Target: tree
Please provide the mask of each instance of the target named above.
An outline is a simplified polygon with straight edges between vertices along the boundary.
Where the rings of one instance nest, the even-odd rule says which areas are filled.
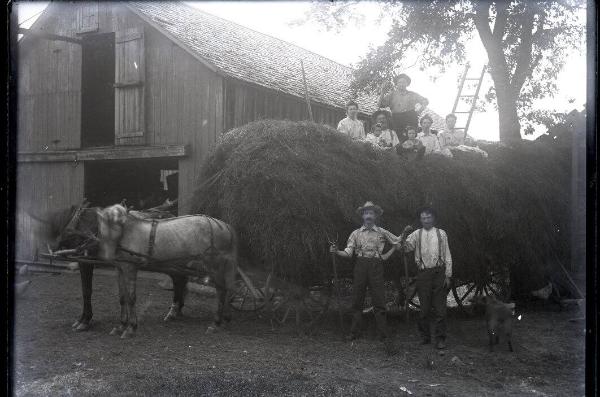
[[[571,50],[580,48],[584,30],[584,23],[578,19],[577,10],[582,7],[582,0],[535,1],[531,0],[503,1],[465,0],[435,0],[427,1],[386,2],[382,5],[380,17],[392,17],[392,25],[385,44],[371,50],[359,63],[354,75],[352,86],[355,92],[376,92],[381,83],[391,80],[393,69],[404,66],[406,52],[415,50],[421,53],[418,61],[422,67],[434,67],[442,71],[449,65],[464,61],[466,57],[466,45],[476,32],[487,53],[489,70],[494,85],[485,98],[495,103],[498,109],[500,139],[505,142],[521,139],[520,120],[530,109],[532,101],[554,92],[556,78]],[[315,3],[302,21],[315,20],[330,29],[357,22],[356,11],[357,2]]]

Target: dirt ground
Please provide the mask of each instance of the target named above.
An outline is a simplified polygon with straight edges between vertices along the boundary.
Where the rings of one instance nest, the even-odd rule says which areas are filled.
[[[438,356],[431,346],[420,346],[414,319],[408,324],[398,318],[391,321],[400,349],[398,356],[386,357],[381,343],[368,337],[353,343],[344,343],[336,327],[335,312],[311,337],[299,336],[292,321],[274,329],[269,322],[250,313],[234,313],[234,319],[228,329],[212,334],[204,333],[211,321],[215,300],[189,293],[184,311],[186,318],[166,324],[162,320],[168,309],[172,293],[158,287],[157,280],[142,278],[138,280],[137,302],[139,325],[137,336],[127,341],[108,334],[117,321],[119,311],[116,282],[111,275],[95,275],[93,292],[94,324],[90,332],[74,333],[69,326],[79,317],[81,307],[79,274],[39,274],[29,277],[34,281],[17,301],[15,329],[14,389],[17,396],[80,395],[219,395],[248,396],[271,395],[318,395],[511,396],[584,396],[584,322],[568,322],[579,313],[554,309],[516,310],[523,318],[515,324],[514,336],[515,352],[509,353],[504,343],[493,354],[487,351],[484,319],[451,315],[449,322],[448,350],[444,356]],[[426,366],[428,356],[433,359],[433,367]]]

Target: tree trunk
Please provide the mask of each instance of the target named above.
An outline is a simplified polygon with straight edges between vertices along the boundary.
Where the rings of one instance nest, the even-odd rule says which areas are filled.
[[[499,122],[499,139],[503,142],[510,142],[521,139],[520,127],[520,123],[517,111],[517,100],[511,92],[512,91],[511,87],[504,87],[496,84],[495,86],[497,99]]]

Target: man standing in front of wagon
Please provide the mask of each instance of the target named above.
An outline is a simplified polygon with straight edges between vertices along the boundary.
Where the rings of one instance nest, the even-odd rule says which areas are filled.
[[[404,252],[415,251],[415,260],[418,270],[416,281],[416,288],[420,306],[420,312],[418,324],[419,331],[422,337],[422,344],[431,344],[431,326],[433,326],[437,349],[445,349],[446,331],[446,300],[452,274],[452,259],[449,247],[447,233],[443,230],[435,227],[436,215],[434,210],[428,206],[418,212],[422,227],[409,235],[404,242],[399,242],[398,245]]]
[[[347,247],[343,250],[338,250],[335,245],[331,246],[330,252],[341,257],[351,258],[356,255],[356,261],[354,266],[353,289],[353,301],[352,305],[353,315],[351,333],[348,339],[353,340],[359,337],[359,330],[362,319],[362,314],[367,286],[369,287],[373,305],[377,327],[385,337],[386,352],[391,355],[397,352],[392,335],[387,325],[384,279],[384,270],[383,261],[387,260],[396,249],[395,243],[399,240],[396,236],[381,227],[376,226],[376,221],[383,213],[382,208],[369,201],[357,209],[357,213],[361,216],[363,225],[351,233],[347,243]],[[388,252],[382,253],[386,242],[392,243],[392,247]]]

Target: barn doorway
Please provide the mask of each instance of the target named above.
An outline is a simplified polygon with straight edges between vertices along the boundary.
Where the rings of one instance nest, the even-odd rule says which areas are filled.
[[[115,96],[114,92],[115,72],[115,37],[114,33],[90,34],[82,36],[82,64],[81,87],[81,147],[113,146],[115,139]]]
[[[103,207],[119,203],[125,200],[127,206],[133,209],[140,210],[151,208],[164,204],[167,199],[172,201],[178,198],[178,163],[177,159],[160,158],[156,159],[107,161],[96,161],[86,162],[84,167],[84,195],[92,206],[99,206]]]

